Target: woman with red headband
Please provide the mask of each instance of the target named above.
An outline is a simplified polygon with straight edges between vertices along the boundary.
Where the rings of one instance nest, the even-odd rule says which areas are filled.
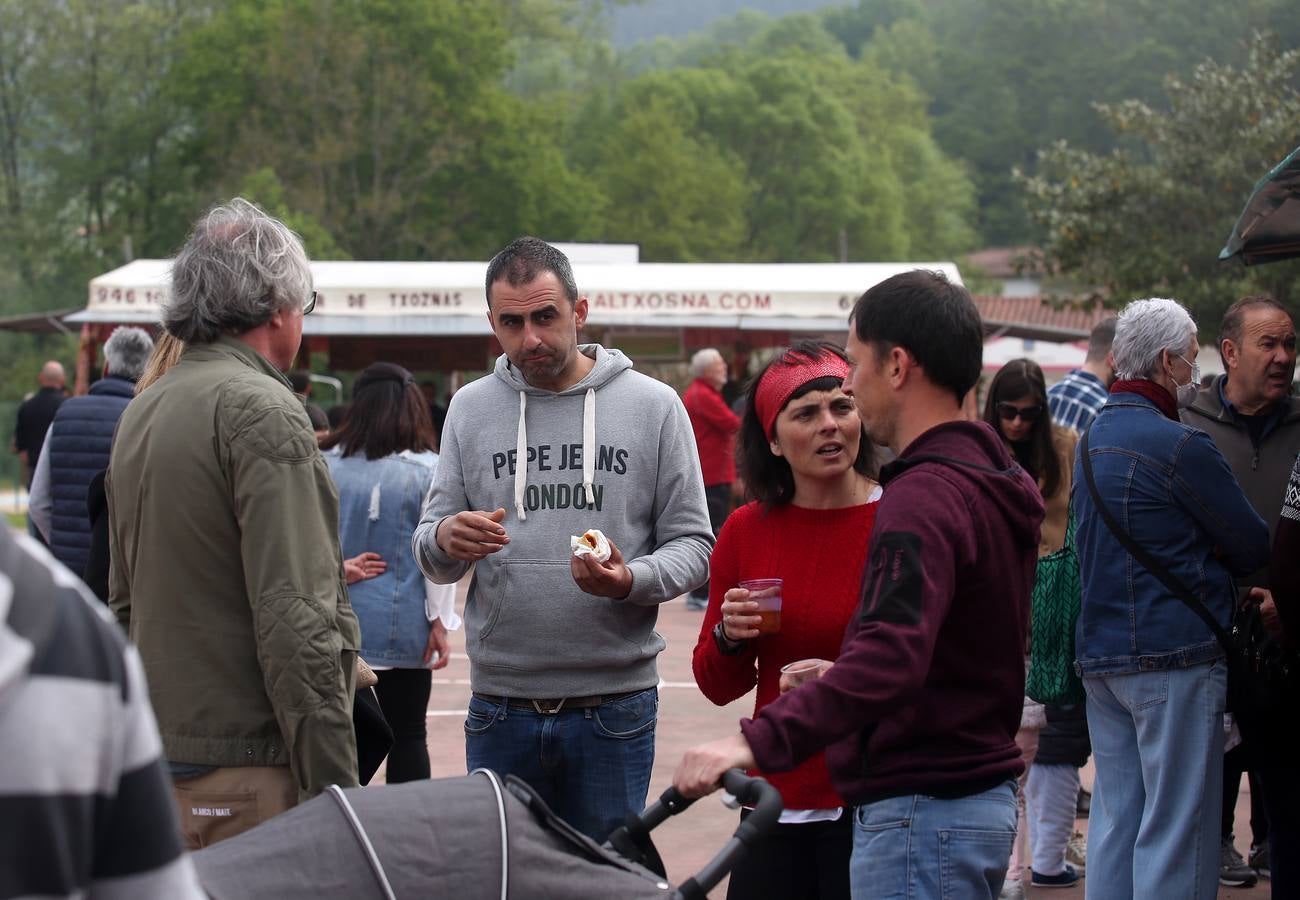
[[[715,704],[726,705],[757,687],[755,712],[779,696],[782,665],[804,659],[834,660],[846,628],[859,603],[861,577],[880,487],[875,480],[875,450],[861,425],[852,399],[841,388],[850,367],[841,349],[827,342],[801,341],[767,365],[754,380],[747,398],[738,440],[738,467],[753,502],[735,511],[723,527],[710,562],[709,604],[694,653],[693,670],[702,692]],[[781,792],[786,808],[776,832],[750,849],[732,873],[727,898],[849,898],[849,859],[852,848],[852,819],[831,784],[823,756],[819,754],[790,772],[765,775]],[[739,583],[760,578],[783,579],[780,632],[759,635],[757,605]]]

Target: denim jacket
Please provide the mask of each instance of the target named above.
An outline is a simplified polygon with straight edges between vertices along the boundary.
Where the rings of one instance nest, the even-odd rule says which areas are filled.
[[[1197,595],[1219,622],[1228,625],[1235,596],[1232,578],[1266,565],[1269,555],[1268,527],[1248,502],[1223,456],[1205,432],[1167,418],[1153,403],[1135,393],[1114,393],[1091,425],[1089,453],[1099,494],[1118,523]],[[1073,494],[1082,585],[1082,604],[1076,632],[1077,669],[1083,675],[1109,675],[1190,666],[1220,657],[1220,645],[1204,622],[1126,552],[1096,510],[1080,462],[1076,460]]]
[[[437,467],[437,454],[404,452],[369,461],[362,452],[344,457],[336,447],[325,455],[340,496],[340,539],[345,560],[366,551],[378,552],[387,564],[385,574],[349,585],[349,595],[361,627],[361,655],[369,664],[386,667],[421,668],[430,625],[426,612],[426,582],[411,553],[411,540]]]

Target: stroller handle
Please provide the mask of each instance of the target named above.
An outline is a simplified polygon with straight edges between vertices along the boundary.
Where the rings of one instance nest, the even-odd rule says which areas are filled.
[[[741,821],[732,836],[717,854],[694,876],[681,883],[674,896],[680,900],[704,900],[708,894],[737,863],[746,848],[771,831],[778,821],[783,808],[782,796],[771,784],[761,777],[750,776],[738,769],[730,769],[723,775],[722,787],[737,799],[740,804],[753,807],[753,811]],[[670,786],[653,807],[646,811],[645,818],[660,808],[664,810],[661,819],[680,812],[693,803]]]

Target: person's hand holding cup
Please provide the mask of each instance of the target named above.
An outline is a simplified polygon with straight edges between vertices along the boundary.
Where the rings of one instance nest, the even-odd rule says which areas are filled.
[[[779,684],[779,693],[783,694],[798,687],[808,681],[814,680],[818,678],[834,664],[830,661],[812,658],[792,662],[782,666]]]
[[[777,633],[780,629],[781,589],[782,582],[779,578],[742,581],[739,587],[728,590],[721,605],[723,633],[730,640],[736,642],[752,639],[764,634]]]

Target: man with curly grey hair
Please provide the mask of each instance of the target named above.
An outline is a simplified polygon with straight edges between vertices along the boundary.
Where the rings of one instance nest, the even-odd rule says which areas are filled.
[[[57,410],[36,463],[29,500],[31,520],[46,541],[53,555],[73,572],[82,575],[88,558],[92,533],[86,503],[90,482],[107,467],[114,428],[134,393],[134,387],[152,351],[154,343],[148,333],[137,327],[118,327],[104,344],[104,376],[92,385],[86,395],[65,400]]]
[[[163,310],[163,327],[187,346],[179,362],[130,405],[119,422],[106,484],[110,513],[110,605],[137,645],[145,666],[186,841],[193,849],[237,834],[333,784],[356,785],[357,765],[352,707],[359,628],[346,594],[338,531],[338,498],[305,412],[284,375],[299,349],[304,315],[314,306],[311,272],[301,241],[285,225],[240,198],[203,215],[173,263],[171,295]]]

